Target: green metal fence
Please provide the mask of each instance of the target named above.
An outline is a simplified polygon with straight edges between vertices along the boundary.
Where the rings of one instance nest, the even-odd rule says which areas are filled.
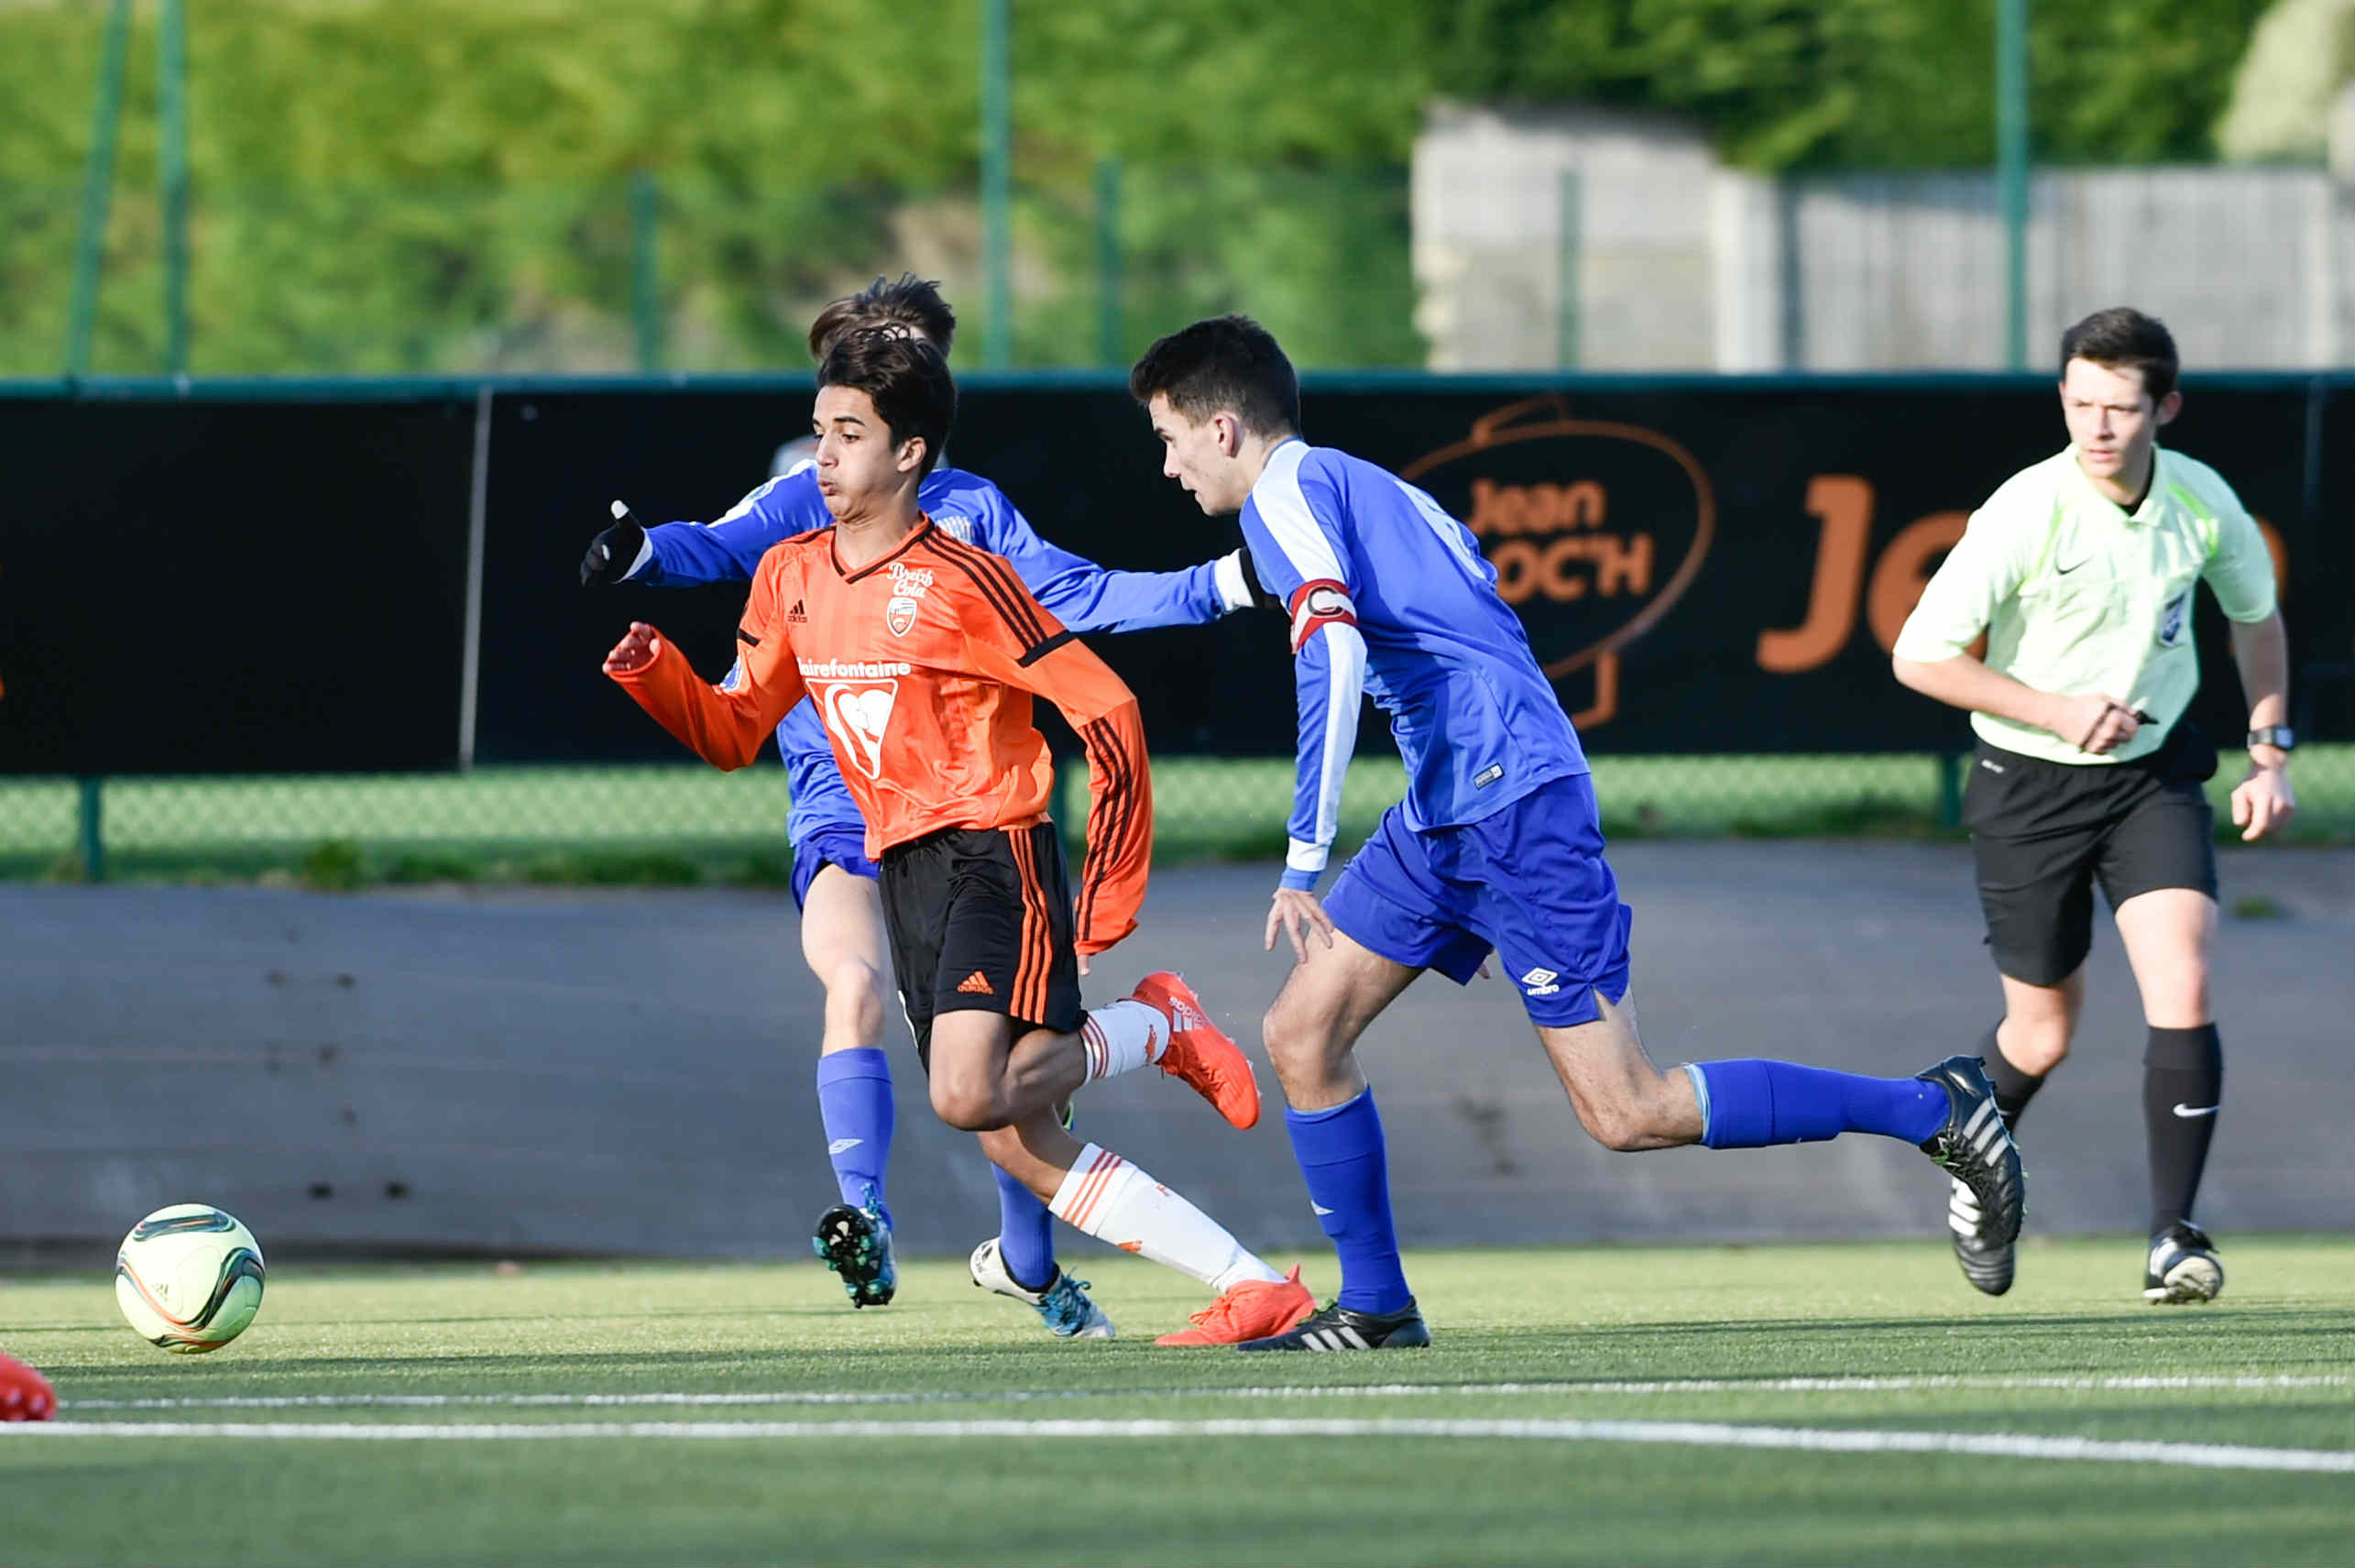
[[[782,883],[791,866],[783,829],[789,800],[783,770],[767,765],[728,776],[696,764],[657,766],[482,768],[460,774],[0,780],[0,874],[13,877],[290,881],[327,887],[438,880]],[[1607,832],[1614,836],[1955,837],[1955,761],[1922,755],[1595,758],[1594,770]],[[1167,758],[1155,764],[1158,860],[1280,857],[1293,778],[1287,760]],[[2293,770],[2302,806],[2288,841],[2355,843],[2355,745],[2303,751]],[[1353,844],[1404,791],[1396,762],[1368,759],[1353,765],[1346,794],[1342,837]],[[1085,770],[1066,770],[1059,817],[1072,831],[1085,818]],[[2210,788],[2224,840],[2237,760],[2229,753]]]
[[[941,280],[963,321],[968,367],[985,365],[984,346],[1003,337],[1011,367],[1122,367],[1174,324],[1249,303],[1306,366],[1420,366],[1426,350],[1415,328],[1406,170],[1167,167],[1108,161],[1013,184],[1006,324],[992,322],[980,189],[742,181],[644,170],[611,181],[568,183],[217,182],[115,188],[93,212],[85,190],[68,183],[0,185],[0,377],[181,372],[202,376],[739,371],[802,367],[807,322],[825,301],[908,268]]]

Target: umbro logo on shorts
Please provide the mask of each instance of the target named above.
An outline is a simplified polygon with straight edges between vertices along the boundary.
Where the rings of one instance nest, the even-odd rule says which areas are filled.
[[[1557,993],[1561,988],[1558,982],[1561,977],[1559,972],[1542,968],[1534,968],[1520,977],[1520,982],[1531,996],[1544,996]]]
[[[988,995],[994,995],[992,988],[982,972],[977,970],[959,983],[957,989],[960,993]]]

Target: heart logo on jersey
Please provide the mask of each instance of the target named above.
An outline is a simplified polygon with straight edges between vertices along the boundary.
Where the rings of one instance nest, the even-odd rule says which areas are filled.
[[[896,680],[834,683],[823,692],[818,707],[830,732],[840,741],[840,750],[858,763],[864,774],[872,779],[880,775],[881,750],[896,696]]]
[[[904,596],[892,598],[886,606],[886,622],[889,629],[894,635],[904,635],[913,627],[917,612],[917,599]]]

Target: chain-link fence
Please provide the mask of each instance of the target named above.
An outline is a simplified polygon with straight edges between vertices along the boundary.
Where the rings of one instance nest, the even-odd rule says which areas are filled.
[[[0,780],[0,873],[16,877],[287,880],[332,889],[376,882],[472,881],[783,884],[792,865],[783,830],[789,798],[783,769],[766,765],[731,775],[688,765],[480,769],[464,774]],[[1593,766],[1610,836],[1952,837],[1960,771],[1953,759],[1925,755],[1596,758]],[[1280,857],[1294,779],[1286,759],[1214,760],[1179,757],[1155,763],[1156,855],[1163,861]],[[2355,843],[2355,745],[2303,750],[2293,767],[2301,806],[2286,841]],[[1342,839],[1353,845],[1404,791],[1395,760],[1357,762],[1346,789]],[[1085,768],[1066,767],[1058,817],[1071,833],[1085,820]],[[2241,773],[2229,752],[2208,789],[2229,842],[2229,792]]]

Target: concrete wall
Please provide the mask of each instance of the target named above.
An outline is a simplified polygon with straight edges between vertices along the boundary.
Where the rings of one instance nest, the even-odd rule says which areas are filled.
[[[187,1199],[227,1207],[270,1245],[728,1255],[796,1255],[832,1190],[811,1089],[818,998],[799,960],[791,903],[774,895],[558,891],[331,897],[265,890],[0,887],[0,1262],[32,1239],[65,1240],[100,1256],[141,1213]],[[1387,1121],[1400,1228],[1408,1244],[1937,1234],[1944,1182],[1911,1148],[1868,1137],[1786,1150],[1611,1156],[1578,1132],[1506,984],[1424,979],[1375,1027],[1362,1048]],[[1630,844],[1613,855],[1636,916],[1637,989],[1657,1059],[1769,1055],[1896,1075],[1973,1046],[1997,1008],[1963,854],[1903,846]],[[2346,1227],[2355,1215],[2350,1055],[2355,1021],[2355,852],[2232,854],[2226,896],[2262,894],[2284,916],[2225,922],[2217,996],[2228,1039],[2229,1092],[2202,1216],[2218,1229]],[[2131,1231],[2143,1223],[2139,1022],[2114,937],[2105,932],[2092,963],[2093,1001],[2078,1056],[2036,1105],[2025,1129],[2032,1232]],[[1325,1257],[1275,1108],[1253,1133],[1234,1133],[1175,1081],[1144,1071],[1084,1091],[1079,1128],[1195,1198],[1252,1244],[1289,1256]],[[1256,1057],[1255,1019],[1282,980],[1284,960],[1257,950],[1269,868],[1178,871],[1157,876],[1142,932],[1101,964],[1090,996],[1108,1000],[1148,967],[1181,966]],[[893,1192],[907,1248],[959,1252],[995,1229],[994,1190],[975,1149],[930,1116],[910,1052],[893,1041],[902,1077]]]
[[[1724,168],[1694,129],[1672,121],[1578,109],[1512,112],[1440,105],[1432,109],[1413,161],[1414,260],[1432,368],[1758,371],[2003,368],[2007,323],[2005,233],[1992,171],[1760,179]],[[2319,168],[2204,167],[2039,171],[2032,181],[2027,249],[2029,335],[2039,363],[2066,324],[2102,306],[2130,302],[2169,321],[2189,366],[2200,370],[2336,367],[2355,360],[2355,174]]]

